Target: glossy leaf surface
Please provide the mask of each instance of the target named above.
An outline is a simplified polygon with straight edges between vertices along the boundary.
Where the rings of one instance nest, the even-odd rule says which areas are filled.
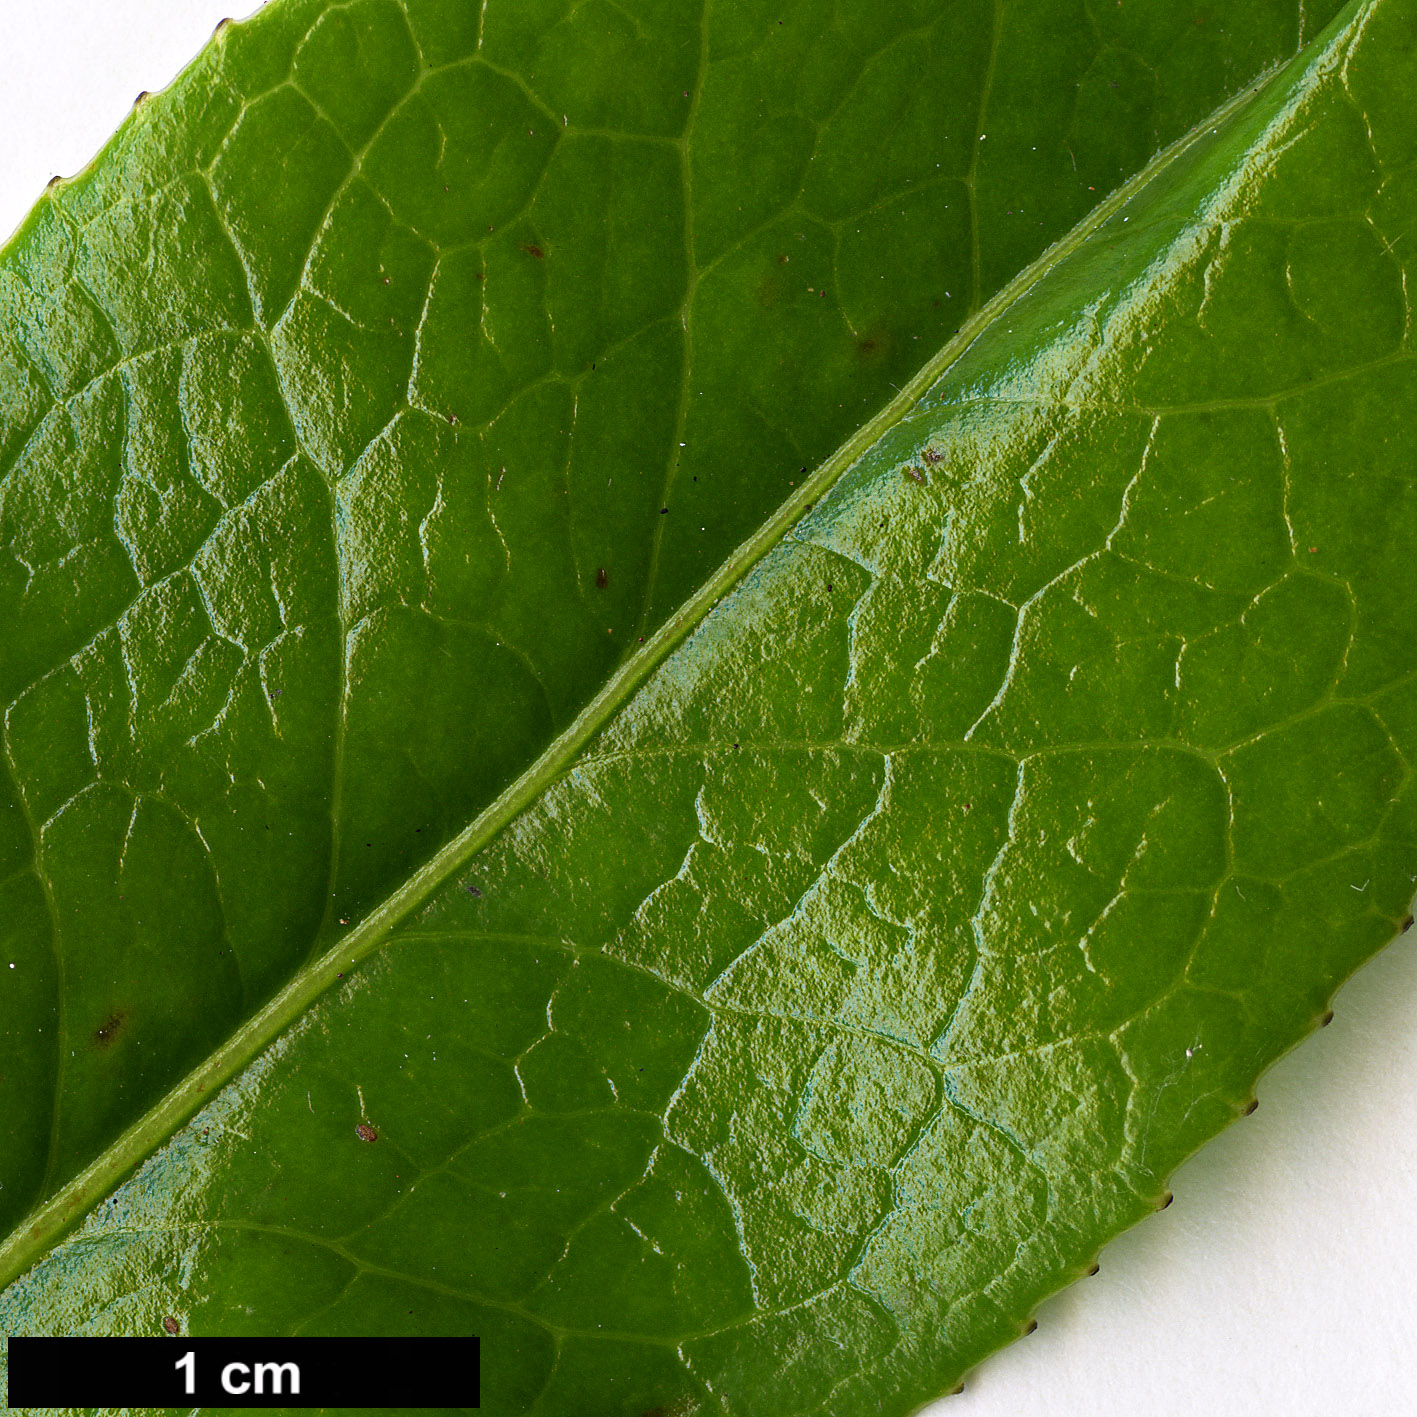
[[[1018,1330],[1038,1299],[1086,1267],[1099,1244],[1159,1201],[1168,1169],[1245,1105],[1259,1068],[1313,1025],[1335,983],[1394,931],[1417,869],[1410,773],[1414,734],[1409,436],[1415,395],[1406,289],[1414,128],[1403,99],[1412,7],[1390,0],[1355,12],[1290,71],[1159,167],[1019,287],[813,510],[637,692],[629,677],[583,721],[597,734],[507,801],[520,815],[455,852],[458,874],[428,898],[418,877],[396,893],[401,925],[358,938],[365,960],[6,1299],[5,1326],[152,1330],[169,1313],[194,1332],[480,1331],[489,1411],[905,1412]]]
[[[229,26],[169,92],[144,102],[93,170],[50,191],[0,262],[1,698],[6,706],[0,866],[14,979],[0,999],[0,1030],[17,1062],[0,1073],[0,1221],[10,1225],[81,1170],[229,1032],[485,807],[585,705],[614,668],[991,294],[1149,156],[1298,41],[1297,8],[1259,2],[1222,28],[1182,8],[1091,21],[1056,0],[993,8],[934,0],[849,6],[827,23],[817,0],[761,12],[756,7],[467,5],[461,0],[280,0],[247,25]]]

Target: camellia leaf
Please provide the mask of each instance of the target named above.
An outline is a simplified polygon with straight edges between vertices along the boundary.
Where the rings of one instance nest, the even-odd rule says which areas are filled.
[[[634,24],[609,5],[565,12],[452,0],[281,0],[246,26],[230,26],[168,93],[145,101],[91,171],[50,191],[7,251],[0,272],[0,466],[5,469],[0,595],[10,629],[0,647],[7,753],[3,879],[17,971],[0,1016],[25,1063],[0,1075],[0,1221],[10,1225],[81,1171],[204,1055],[487,806],[575,717],[621,662],[998,288],[1167,141],[1298,41],[1292,5],[1261,6],[1217,34],[1200,12],[1107,19],[1063,45],[1078,17],[1036,0],[1006,15],[938,0],[856,7],[824,26],[819,0],[767,14],[648,5]]]
[[[1145,167],[1038,263],[1018,269],[1117,181],[1296,38],[1276,13],[1214,40],[1178,10],[1061,20],[1046,4],[978,16],[950,5],[764,15],[486,6],[281,3],[223,39],[31,219],[2,262],[9,793],[5,1110],[6,1331],[480,1333],[489,1412],[904,1413],[945,1389],[1163,1195],[1169,1169],[1248,1104],[1257,1072],[1317,1022],[1335,985],[1398,927],[1417,871],[1410,437],[1417,413],[1406,278],[1417,211],[1411,0],[1352,5],[1292,63]],[[884,393],[954,333],[889,406]]]

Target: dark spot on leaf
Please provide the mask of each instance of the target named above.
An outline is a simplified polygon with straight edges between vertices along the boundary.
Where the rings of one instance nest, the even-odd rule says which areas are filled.
[[[606,568],[602,567],[597,570],[595,582],[597,588],[602,590],[608,587],[608,576]]]
[[[932,447],[927,447],[923,452],[922,456],[927,465],[934,466],[940,464],[944,459],[944,454]]]
[[[465,887],[467,893],[474,898],[481,898],[482,894],[479,888],[470,884]]]
[[[874,365],[880,363],[890,352],[894,342],[891,331],[884,322],[879,322],[862,332],[855,342],[855,353],[861,363]]]
[[[1326,1027],[1333,1021],[1334,1013],[1332,1010],[1328,1010],[1323,1016],[1320,1021],[1320,1027]]]
[[[1030,1335],[1038,1329],[1038,1323],[1036,1319],[1030,1319],[1023,1331],[1024,1336]]]
[[[174,1316],[168,1315],[162,1319],[162,1326],[169,1335],[175,1336],[179,1334],[180,1328],[178,1321]]]
[[[1404,933],[1411,929],[1414,923],[1414,915],[1408,914],[1401,923],[1400,930]]]
[[[1253,1114],[1257,1109],[1259,1104],[1257,1099],[1252,1099],[1244,1110],[1244,1115],[1248,1116]]]
[[[919,484],[924,484],[925,478],[922,471],[913,467],[906,467],[904,470],[905,476]]]
[[[537,260],[542,260],[546,257],[543,249],[534,243],[525,243],[521,248],[523,251]]]
[[[1100,1263],[1095,1261],[1087,1272],[1087,1277],[1092,1277],[1098,1274],[1100,1270]]]
[[[123,1011],[113,1011],[107,1018],[94,1032],[93,1041],[96,1047],[103,1049],[110,1047],[123,1029],[127,1021],[127,1013]]]
[[[355,1127],[356,1135],[363,1141],[370,1143],[376,1142],[378,1138],[378,1133],[371,1125],[362,1122]]]
[[[661,509],[661,515],[668,514],[669,508],[665,507]]]
[[[1158,1210],[1165,1210],[1172,1204],[1174,1197],[1169,1191],[1165,1193],[1158,1206]]]

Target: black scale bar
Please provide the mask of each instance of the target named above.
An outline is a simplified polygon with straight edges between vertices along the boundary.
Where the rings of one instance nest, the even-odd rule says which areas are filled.
[[[8,1404],[11,1409],[69,1407],[157,1407],[294,1408],[311,1407],[475,1409],[480,1399],[480,1346],[478,1338],[9,1338],[8,1343]]]

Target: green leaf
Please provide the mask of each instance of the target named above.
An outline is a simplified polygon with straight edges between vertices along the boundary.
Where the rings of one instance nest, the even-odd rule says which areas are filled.
[[[220,1041],[508,787],[602,687],[613,667],[803,482],[979,303],[1167,139],[1296,41],[1296,13],[1279,5],[1215,35],[1202,14],[1106,21],[1107,39],[1039,48],[1061,15],[1036,1],[1000,19],[930,3],[867,9],[824,30],[816,2],[768,18],[734,10],[630,22],[610,9],[532,16],[517,5],[282,2],[219,37],[170,92],[144,102],[91,171],[50,191],[6,253],[0,273],[0,461],[7,473],[0,597],[12,628],[0,650],[7,748],[5,879],[19,980],[0,1017],[28,1064],[0,1077],[7,1157],[0,1216],[8,1224],[69,1181]],[[1127,54],[1156,70],[1102,83]],[[866,166],[851,156],[875,134],[884,157]]]
[[[2,261],[5,499],[12,978],[4,1010],[12,1276],[147,1156],[143,1169],[3,1297],[4,1329],[227,1332],[481,1332],[488,1411],[905,1412],[947,1387],[1162,1195],[1168,1170],[1245,1106],[1258,1071],[1315,1023],[1336,983],[1394,932],[1417,870],[1407,433],[1413,423],[1405,238],[1413,225],[1407,0],[1351,8],[1295,63],[1156,160],[1032,267],[1041,246],[1295,36],[1257,8],[1221,40],[1172,11],[1065,24],[1042,3],[976,18],[936,5],[824,27],[815,3],[782,15],[489,11],[479,36],[462,6],[280,4],[221,41],[123,130],[94,170],[43,203]],[[956,333],[887,407],[887,390]]]

